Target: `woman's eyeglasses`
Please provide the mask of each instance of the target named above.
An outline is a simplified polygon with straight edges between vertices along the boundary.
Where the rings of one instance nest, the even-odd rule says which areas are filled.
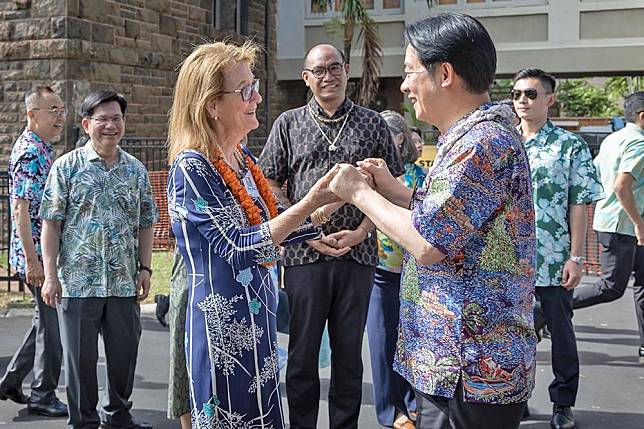
[[[512,91],[511,89],[511,96],[514,101],[518,101],[523,93],[525,96],[531,100],[535,100],[538,96],[540,93],[535,89],[517,90],[513,89]],[[541,94],[551,94],[551,92],[545,92]]]
[[[260,79],[254,79],[252,83],[245,86],[240,89],[238,89],[231,91],[225,91],[222,93],[226,94],[235,93],[239,93],[243,101],[245,102],[249,101],[252,97],[254,91],[259,93],[259,87]]]

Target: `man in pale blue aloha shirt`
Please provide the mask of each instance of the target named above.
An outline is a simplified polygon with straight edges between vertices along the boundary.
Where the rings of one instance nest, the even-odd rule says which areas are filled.
[[[522,69],[515,75],[512,97],[517,114],[521,121],[519,127],[530,162],[536,219],[537,257],[535,328],[538,332],[545,322],[550,329],[552,345],[552,365],[555,378],[549,386],[549,394],[554,407],[550,426],[555,429],[573,429],[575,425],[571,409],[575,404],[579,379],[579,362],[574,331],[572,323],[573,309],[572,302],[573,290],[581,281],[587,222],[587,205],[601,198],[602,188],[597,178],[591,155],[586,142],[574,134],[554,125],[547,119],[548,109],[555,101],[555,78],[538,69]]]
[[[142,163],[119,148],[118,144],[124,133],[127,101],[114,91],[100,90],[87,96],[81,110],[82,124],[90,139],[86,145],[61,157],[52,167],[43,196],[40,214],[43,220],[43,252],[45,271],[45,283],[42,290],[43,301],[54,308],[58,302],[69,408],[69,424],[75,428],[151,428],[147,424],[135,421],[129,411],[133,404],[128,400],[132,392],[141,328],[139,302],[147,297],[150,286],[153,225],[159,218],[147,173]],[[105,346],[108,384],[101,406],[100,419],[96,410],[98,395],[96,368],[98,353],[97,340],[100,331]]]
[[[644,92],[640,91],[629,95],[624,102],[625,117],[627,122],[626,127],[605,138],[594,162],[605,190],[605,198],[598,202],[593,222],[593,226],[602,249],[600,257],[602,272],[601,279],[591,285],[586,285],[576,290],[574,296],[574,308],[582,308],[604,302],[611,302],[623,296],[633,270],[635,279],[633,290],[640,337],[640,346],[638,352],[639,363],[644,364],[644,220],[642,216],[644,212]]]

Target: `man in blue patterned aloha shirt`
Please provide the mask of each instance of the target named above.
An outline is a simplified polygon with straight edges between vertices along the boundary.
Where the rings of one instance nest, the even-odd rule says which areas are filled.
[[[427,421],[421,408],[417,428],[438,427],[448,418],[453,428],[503,429],[517,428],[534,385],[536,346],[532,312],[533,304],[535,252],[534,214],[528,160],[519,136],[512,124],[513,116],[510,106],[490,103],[489,89],[495,78],[496,52],[490,36],[480,22],[465,14],[445,13],[408,25],[406,31],[405,79],[400,89],[409,97],[418,119],[436,126],[441,132],[437,147],[438,153],[422,187],[412,191],[395,180],[382,159],[368,159],[358,163],[363,172],[373,176],[375,189],[371,188],[359,170],[348,164],[341,165],[330,185],[332,191],[364,212],[381,230],[405,249],[400,299],[400,326],[394,369],[409,381],[419,395],[437,405],[443,414],[438,422]]]
[[[555,377],[549,387],[550,398],[553,405],[551,427],[555,429],[573,429],[575,425],[571,409],[575,403],[579,379],[579,362],[572,320],[573,312],[573,290],[581,281],[587,224],[587,205],[601,198],[602,188],[597,178],[590,151],[585,141],[576,135],[552,124],[547,118],[549,107],[555,103],[555,79],[540,69],[527,68],[515,74],[512,95],[515,110],[521,121],[519,127],[530,163],[536,220],[537,258],[535,325],[537,334],[545,322],[551,331],[552,351],[552,366]]]
[[[40,204],[47,177],[54,158],[52,142],[59,139],[65,123],[66,110],[63,101],[49,86],[39,86],[25,95],[27,126],[17,140],[11,154],[9,168],[10,182],[11,222],[10,264],[26,284],[34,296],[36,304],[32,325],[11,360],[4,376],[0,381],[0,400],[10,399],[18,403],[28,403],[28,412],[53,417],[67,416],[67,407],[55,396],[61,369],[62,355],[57,313],[42,301],[40,291],[44,278],[40,240],[41,234]],[[34,376],[29,399],[22,392],[22,382],[33,368]]]
[[[42,292],[43,300],[53,308],[58,302],[66,373],[67,395],[69,403],[69,424],[74,427],[97,428],[101,423],[103,428],[147,428],[152,426],[132,420],[130,398],[132,392],[138,348],[141,331],[139,302],[147,297],[150,286],[153,225],[159,217],[146,170],[140,161],[120,149],[118,145],[124,133],[127,102],[121,95],[109,90],[99,90],[88,95],[82,106],[82,124],[90,139],[86,145],[63,156],[54,163],[45,189],[40,213],[43,220],[43,251],[45,271],[45,282]],[[106,350],[108,388],[102,401],[100,420],[96,408],[98,397],[96,367],[98,355],[97,342],[100,331]]]

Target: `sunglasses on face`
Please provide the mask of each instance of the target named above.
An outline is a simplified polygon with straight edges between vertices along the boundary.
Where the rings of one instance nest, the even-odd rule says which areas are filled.
[[[318,66],[311,69],[305,68],[304,70],[309,72],[313,74],[316,79],[322,79],[326,75],[327,71],[334,76],[339,76],[342,72],[344,64],[337,63],[331,65],[327,67]]]
[[[514,101],[518,101],[523,93],[525,96],[531,100],[535,100],[538,96],[540,93],[535,89],[517,90],[513,89],[512,91],[511,89],[511,96]],[[549,92],[544,92],[540,94],[552,94]]]
[[[245,102],[249,101],[252,97],[254,92],[259,93],[259,83],[260,83],[259,79],[254,79],[252,83],[244,86],[240,89],[238,89],[231,91],[225,91],[222,93],[226,94],[235,93],[239,93],[243,101]]]

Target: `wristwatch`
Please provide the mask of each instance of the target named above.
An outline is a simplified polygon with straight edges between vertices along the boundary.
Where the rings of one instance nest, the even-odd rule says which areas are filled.
[[[583,264],[585,260],[585,257],[581,256],[570,256],[570,260],[578,264],[579,265]]]
[[[139,272],[142,271],[147,271],[151,277],[153,273],[152,269],[148,267],[143,265],[139,265]]]

